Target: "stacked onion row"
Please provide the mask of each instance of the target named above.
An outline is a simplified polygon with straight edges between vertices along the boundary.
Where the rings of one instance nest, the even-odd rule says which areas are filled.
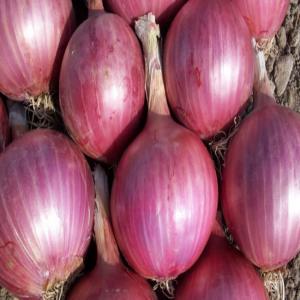
[[[276,34],[288,7],[288,1],[204,0],[174,1],[169,0],[153,1],[107,1],[107,8],[115,13],[106,13],[101,0],[88,0],[89,16],[76,30],[75,12],[70,0],[20,2],[3,0],[0,5],[0,34],[6,42],[0,49],[0,91],[7,97],[39,106],[59,86],[59,105],[64,125],[71,139],[66,134],[48,129],[37,129],[23,134],[15,134],[13,105],[9,105],[9,118],[4,103],[0,98],[0,158],[0,284],[22,299],[59,299],[67,294],[67,288],[84,266],[85,256],[94,230],[97,252],[97,261],[92,271],[77,280],[66,297],[72,299],[158,299],[146,278],[173,296],[172,281],[179,277],[175,299],[267,299],[267,294],[255,266],[265,271],[275,270],[283,266],[300,251],[300,208],[298,196],[300,189],[300,118],[298,114],[276,104],[270,88],[262,54],[253,50],[251,35],[258,43]],[[254,86],[254,111],[242,123],[229,145],[219,186],[214,164],[205,143],[230,125],[233,118],[244,108]],[[239,250],[229,245],[217,220],[218,197],[225,221]],[[159,48],[160,28],[150,11],[154,12],[163,27],[172,22],[167,32],[162,54]],[[104,169],[114,164],[118,164],[110,186]],[[120,257],[119,248],[128,264],[124,265]],[[147,102],[147,115],[145,120],[145,90]]]

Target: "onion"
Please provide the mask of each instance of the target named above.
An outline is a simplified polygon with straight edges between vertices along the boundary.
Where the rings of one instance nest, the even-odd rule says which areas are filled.
[[[8,143],[9,139],[9,127],[8,118],[5,106],[1,98],[0,99],[0,153],[4,151],[5,148]]]
[[[67,43],[74,29],[74,17],[71,0],[44,0],[36,1],[2,0],[0,3],[0,34],[1,38],[0,57],[0,91],[8,97],[12,99],[21,101],[25,100],[40,102],[35,99],[43,94],[48,94],[52,92],[57,82],[61,63],[64,51]]]
[[[257,39],[261,39],[270,38],[274,36],[280,27],[282,23],[287,12],[288,7],[290,0],[261,0],[257,1],[251,0],[232,0],[238,7],[250,30],[252,35]]]
[[[141,50],[133,31],[120,16],[99,11],[80,26],[71,39],[64,56],[60,79],[60,104],[64,121],[69,132],[84,153],[93,158],[111,163],[118,159],[125,148],[135,135],[141,119],[144,103],[144,71]],[[95,1],[97,5],[102,6],[102,1]]]
[[[254,68],[253,52],[249,32],[245,23],[235,7],[230,1],[218,0],[207,1],[203,0],[191,0],[183,7],[176,17],[167,35],[164,58],[164,72],[169,103],[176,117],[187,127],[198,133],[202,139],[211,137],[224,127],[235,116],[250,94],[252,88]]]
[[[121,16],[129,23],[133,23],[137,18],[144,15],[149,12],[152,12],[158,19],[158,23],[164,23],[170,20],[187,0],[131,0],[127,1],[111,0],[106,0],[109,7],[112,11]]]
[[[154,16],[150,13],[147,17],[141,18],[136,25],[136,31],[143,45],[146,64],[146,92],[148,99],[148,119],[144,130],[126,150],[118,166],[112,188],[111,210],[114,229],[117,241],[125,257],[133,268],[143,277],[158,281],[167,287],[169,281],[188,269],[197,259],[201,253],[209,237],[216,214],[218,192],[216,175],[213,163],[204,145],[194,133],[177,124],[171,119],[164,88],[157,39],[159,35],[159,28],[155,23]]]
[[[96,196],[96,204],[94,228],[98,254],[96,267],[92,272],[80,280],[71,293],[68,299],[73,300],[87,300],[91,299],[98,300],[119,300],[156,300],[155,294],[145,280],[124,267],[120,259],[117,245],[111,227],[108,213],[109,201],[108,183],[106,175],[100,165],[97,165],[94,173]]]
[[[300,186],[300,116],[291,110],[277,105],[271,92],[265,69],[261,68],[257,74],[261,81],[256,81],[255,109],[244,121],[236,135],[230,143],[225,163],[222,188],[222,205],[226,222],[235,240],[242,251],[251,262],[265,271],[273,270],[284,265],[300,251],[300,204],[299,200]],[[263,55],[261,52],[259,57],[263,59]]]
[[[253,266],[242,256],[240,252],[230,246],[227,242],[224,236],[214,233],[213,232],[206,247],[198,262],[194,265],[192,269],[185,274],[179,282],[178,288],[176,292],[176,298],[182,300],[198,299],[205,300],[268,300],[263,283],[261,279]]]
[[[39,299],[56,299],[63,291],[65,283],[72,274],[82,263],[82,258],[90,241],[93,219],[93,183],[89,168],[83,156],[76,146],[60,133],[45,129],[32,130],[14,141],[0,157],[0,268],[0,284],[19,297]]]

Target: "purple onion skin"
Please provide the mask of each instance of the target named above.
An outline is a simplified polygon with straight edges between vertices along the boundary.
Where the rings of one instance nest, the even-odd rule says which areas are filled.
[[[39,129],[27,133],[12,143],[0,157],[0,266],[0,284],[19,297],[35,299],[40,299],[45,288],[57,281],[66,280],[69,276],[81,263],[90,239],[93,220],[93,201],[94,193],[92,177],[88,166],[83,156],[76,146],[60,133],[45,129]]]
[[[206,149],[195,134],[177,124],[168,116],[157,116],[154,120],[154,115],[150,115],[144,130],[125,152],[118,166],[112,189],[111,211],[116,239],[121,250],[131,266],[143,277],[160,281],[172,279],[188,269],[197,259],[201,253],[209,237],[216,214],[218,193],[216,175],[212,161]]]
[[[141,120],[144,104],[144,71],[141,50],[137,40],[132,30],[122,18],[113,14],[101,13],[96,16],[91,17],[80,26],[73,36],[68,46],[64,57],[60,79],[60,104],[64,122],[73,138],[85,154],[95,159],[110,163],[118,159],[124,149],[137,133]]]
[[[179,283],[176,293],[176,299],[185,300],[195,299],[208,300],[268,300],[266,295],[263,283],[259,275],[249,261],[244,258],[240,252],[230,246],[227,242],[225,238],[216,235],[212,235],[203,253],[197,263],[193,266],[191,270],[184,274]]]
[[[132,24],[139,17],[151,12],[157,17],[159,23],[161,24],[166,22],[173,18],[177,12],[188,0],[131,0],[127,1],[111,0],[106,1],[111,10],[115,13],[123,17],[127,22]]]
[[[203,0],[191,0],[180,10],[172,24],[167,36],[164,54],[164,73],[168,98],[172,110],[180,122],[197,133],[202,138],[208,138],[214,135],[229,123],[246,101],[252,89],[254,72],[254,58],[249,31],[238,11],[230,1],[216,0],[207,1]]]
[[[288,6],[290,2],[289,0],[271,0],[273,1],[265,0],[256,1],[250,0],[232,0],[233,3],[236,4],[239,9],[241,14],[246,22],[250,30],[252,35],[257,39],[272,38],[276,33],[279,29],[282,23],[287,12]]]
[[[12,99],[22,101],[31,97],[36,97],[43,93],[49,93],[58,81],[59,72],[65,48],[70,37],[75,28],[75,22],[73,9],[71,0],[27,0],[23,1],[15,0],[2,0],[0,3],[0,34],[1,38],[0,57],[0,91],[8,97]]]
[[[6,109],[4,103],[0,97],[0,153],[3,152],[7,145],[9,141],[9,123],[7,114]]]
[[[275,100],[265,95],[261,94],[257,100],[259,104],[252,114],[243,122],[238,132],[230,144],[225,162],[222,189],[222,205],[226,222],[234,238],[241,250],[252,263],[264,270],[272,270],[284,265],[300,251],[300,207],[299,203],[300,183],[300,115],[288,109],[275,104]]]

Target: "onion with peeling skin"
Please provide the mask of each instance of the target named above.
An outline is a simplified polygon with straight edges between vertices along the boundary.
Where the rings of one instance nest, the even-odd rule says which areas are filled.
[[[176,299],[181,300],[199,299],[204,300],[268,300],[262,280],[252,264],[243,257],[241,253],[229,245],[224,236],[217,232],[213,232],[203,253],[197,263],[185,274],[179,280],[179,284],[176,293]]]
[[[166,90],[170,106],[177,118],[187,127],[199,134],[201,138],[208,138],[214,135],[230,122],[249,97],[252,89],[254,69],[253,51],[249,31],[243,19],[234,5],[230,1],[218,0],[191,0],[179,11],[168,32],[164,52],[164,74],[166,82]]]
[[[141,50],[137,39],[129,25],[120,17],[103,11],[102,1],[98,0],[94,1],[90,0],[91,16],[77,30],[71,39],[66,51],[63,61],[60,79],[60,104],[64,122],[70,134],[84,153],[91,157],[108,163],[112,163],[118,160],[123,151],[136,134],[140,123],[144,106],[144,71]]]
[[[12,99],[21,101],[25,100],[34,101],[34,103],[39,103],[41,98],[36,100],[39,96],[51,93],[58,82],[59,71],[65,48],[70,37],[75,28],[75,22],[73,9],[71,0],[34,0],[30,1],[8,0],[0,0],[0,35],[1,39],[0,56],[0,91],[8,97]],[[51,105],[51,102],[49,102],[44,105]],[[44,97],[44,101],[50,98]]]
[[[9,125],[8,118],[5,106],[3,101],[0,97],[0,153],[3,152],[7,145],[9,141]]]
[[[143,131],[127,149],[122,157],[117,169],[112,190],[111,210],[115,236],[122,252],[132,267],[142,276],[159,282],[168,288],[168,282],[189,268],[197,259],[201,253],[209,237],[216,214],[218,192],[216,175],[213,163],[205,146],[194,133],[174,122],[170,116],[163,82],[161,65],[157,40],[159,30],[152,13],[136,22],[136,31],[143,45],[146,65],[146,91],[149,109],[147,122]]]
[[[21,298],[42,299],[59,299],[59,294],[63,291],[65,283],[80,266],[91,236],[93,217],[93,180],[85,158],[76,146],[70,140],[60,133],[51,130],[40,129],[31,131],[14,141],[0,157],[0,268],[0,285]],[[51,294],[53,298],[49,298]]]
[[[87,300],[91,299],[96,300],[157,300],[155,294],[148,283],[142,278],[125,267],[121,262],[117,246],[110,223],[109,216],[109,195],[107,178],[105,172],[98,164],[95,169],[94,175],[96,195],[96,205],[94,227],[98,255],[97,260],[97,264],[94,270],[79,281],[77,285],[72,290],[68,298],[70,300]]]
[[[288,9],[289,4],[290,0],[261,0],[257,1],[251,0],[232,0],[232,2],[236,4],[239,9],[241,14],[245,20],[253,36],[254,37],[259,40],[260,39],[272,38],[276,33],[279,29],[283,21]]]

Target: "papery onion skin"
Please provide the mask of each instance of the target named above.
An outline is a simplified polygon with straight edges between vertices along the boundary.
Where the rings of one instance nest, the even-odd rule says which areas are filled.
[[[90,18],[82,24],[74,34],[67,48],[63,62],[60,79],[60,104],[64,121],[69,132],[84,153],[93,158],[109,163],[113,162],[118,159],[123,150],[136,134],[140,123],[144,105],[144,71],[141,50],[137,40],[132,30],[121,17],[113,14],[101,13]]]
[[[227,225],[234,238],[241,250],[252,263],[266,271],[275,269],[284,265],[300,251],[300,204],[299,200],[300,186],[300,167],[299,163],[300,147],[300,115],[288,109],[275,104],[275,100],[265,94],[260,94],[257,98],[257,107],[243,122],[239,130],[229,146],[225,162],[222,187],[222,206]]]
[[[261,39],[272,38],[276,33],[279,29],[282,23],[287,12],[288,7],[290,2],[289,0],[271,0],[273,1],[265,0],[254,1],[252,0],[232,0],[233,3],[237,5],[250,30],[252,35],[257,39]]]
[[[191,0],[182,8],[175,18],[167,35],[164,54],[164,74],[168,99],[172,110],[180,122],[200,135],[201,138],[208,138],[214,135],[232,120],[249,96],[253,85],[254,67],[254,58],[249,31],[237,9],[230,1],[216,0]]]
[[[164,23],[172,18],[183,5],[188,0],[130,0],[126,1],[112,0],[106,0],[107,3],[110,9],[115,13],[121,16],[129,23],[133,23],[137,18],[142,16],[147,13],[152,12],[157,18],[160,24]]]
[[[0,91],[8,97],[12,99],[21,101],[28,100],[32,97],[36,97],[42,94],[51,92],[58,82],[59,71],[65,48],[70,37],[75,27],[75,22],[73,9],[71,0],[28,0],[24,1],[14,0],[2,0],[0,3],[0,34],[1,38],[0,57]]]
[[[4,151],[5,148],[8,143],[9,139],[9,125],[8,118],[5,106],[3,101],[0,97],[0,153]]]
[[[0,219],[0,284],[19,297],[41,298],[43,292],[57,282],[64,281],[78,268],[81,263],[90,239],[93,220],[93,182],[88,165],[78,148],[66,137],[60,133],[46,129],[39,129],[27,133],[12,143],[0,157]]]
[[[209,300],[268,300],[263,283],[253,265],[238,251],[229,245],[225,238],[213,234],[210,238],[208,243],[203,253],[198,261],[179,281],[175,299],[186,300],[194,299]]]

